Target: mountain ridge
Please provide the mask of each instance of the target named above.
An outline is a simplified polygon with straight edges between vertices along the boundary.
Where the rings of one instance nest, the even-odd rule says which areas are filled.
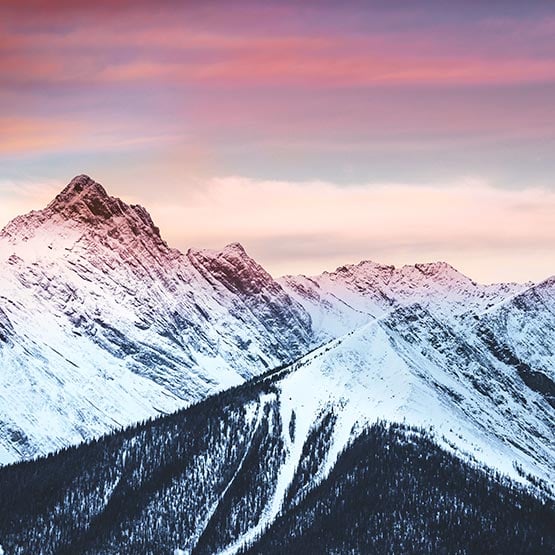
[[[18,555],[33,551],[56,555],[130,553],[227,554],[283,552],[283,546],[305,552],[440,551],[456,546],[460,553],[482,553],[484,544],[501,551],[532,548],[539,553],[551,553],[555,540],[549,525],[555,511],[555,278],[535,284],[480,285],[443,262],[396,267],[365,261],[316,276],[287,276],[276,280],[236,242],[217,250],[191,248],[184,254],[166,244],[144,208],[123,203],[86,176],[77,176],[45,209],[14,219],[0,235],[0,467],[0,506],[0,547]]]
[[[380,381],[379,368],[388,376],[387,359],[406,382],[391,382],[401,397],[411,386],[448,408],[446,422],[457,413],[469,426],[463,441],[451,436],[450,442],[462,448],[478,433],[475,422],[483,406],[495,423],[494,443],[505,436],[500,423],[506,419],[507,429],[519,430],[519,418],[528,424],[522,432],[528,447],[513,434],[508,467],[504,471],[515,474],[511,456],[535,476],[544,477],[553,463],[545,453],[549,423],[554,345],[541,329],[554,329],[555,297],[550,295],[550,280],[532,287],[527,284],[479,285],[444,262],[397,267],[366,261],[314,277],[288,276],[275,280],[235,242],[220,250],[190,249],[184,254],[167,246],[144,209],[110,197],[104,188],[86,176],[77,176],[45,209],[16,219],[0,235],[0,367],[5,370],[0,376],[0,463],[29,458],[197,402],[211,393],[240,384],[273,367],[289,364],[323,345],[332,360],[356,362],[367,379]],[[381,340],[370,342],[367,350],[342,350],[340,345],[370,326],[379,327]],[[376,417],[382,415],[390,397],[376,400]],[[37,426],[37,413],[49,419],[49,427]],[[319,389],[320,377],[302,387]],[[488,378],[499,381],[498,393],[492,391]],[[400,407],[394,418],[408,416],[407,407]],[[528,349],[518,331],[525,325],[528,345]],[[415,365],[414,361],[431,372],[427,377]],[[500,458],[494,455],[488,462],[495,466]],[[417,425],[434,424],[426,418]],[[538,317],[528,322],[528,312]]]
[[[0,308],[10,324],[12,347],[0,349],[0,366],[7,370],[0,377],[0,395],[6,407],[0,414],[0,459],[33,455],[112,429],[114,419],[121,425],[173,410],[218,389],[232,385],[266,369],[293,359],[307,349],[309,322],[303,312],[253,260],[248,270],[258,274],[257,291],[267,299],[262,313],[253,312],[252,296],[240,288],[231,291],[225,286],[226,274],[216,277],[200,272],[183,253],[171,248],[161,239],[144,210],[108,196],[104,189],[85,176],[77,176],[47,208],[12,220],[0,237]],[[49,414],[53,429],[36,429],[33,405]],[[91,217],[87,193],[109,204],[110,210]],[[246,264],[242,256],[228,260],[227,276]],[[68,390],[67,379],[82,387],[84,393]],[[85,426],[80,425],[80,412],[87,416]],[[21,438],[22,444],[14,446],[11,437]],[[269,330],[264,324],[271,317],[273,327]],[[272,295],[279,296],[279,302],[272,302]],[[105,399],[98,393],[105,390]]]

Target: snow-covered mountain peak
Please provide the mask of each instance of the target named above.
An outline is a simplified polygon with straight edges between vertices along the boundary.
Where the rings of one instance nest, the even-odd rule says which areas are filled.
[[[537,290],[538,289],[547,290],[551,291],[552,294],[555,294],[555,274],[536,285]]]
[[[391,265],[386,265],[370,260],[363,260],[356,264],[350,264],[338,267],[336,270],[328,275],[341,275],[343,276],[348,275],[376,273],[383,274],[390,274],[395,270],[395,266]],[[324,274],[328,274],[328,272],[324,272]]]
[[[128,205],[120,199],[109,195],[102,185],[85,175],[78,175],[43,209],[14,218],[2,231],[0,237],[8,237],[15,241],[21,240],[25,241],[37,234],[43,236],[50,231],[52,235],[60,235],[61,228],[75,229],[82,233],[115,237],[129,233],[136,237],[142,235],[160,239],[160,233],[146,209],[138,205]]]
[[[118,198],[108,195],[104,187],[86,175],[79,175],[73,179],[59,195],[50,203],[45,211],[61,216],[67,219],[88,224],[97,227],[106,224],[111,225],[116,224],[119,228],[124,222],[134,235],[145,234],[160,237],[159,228],[155,226],[150,215],[145,208],[139,205],[128,205]]]
[[[166,245],[146,210],[108,195],[102,186],[86,176],[78,176],[45,208],[16,218],[0,233],[0,368],[11,369],[0,377],[0,419],[0,463],[19,457],[28,457],[161,412],[169,412],[206,396],[211,392],[237,384],[272,367],[294,360],[312,347],[311,320],[300,304],[290,298],[278,283],[235,242],[220,251],[189,251],[186,255]],[[42,428],[34,424],[38,412],[50,423]]]
[[[322,285],[326,283],[346,287],[363,295],[377,296],[389,305],[395,304],[390,301],[401,301],[406,299],[413,303],[415,294],[426,296],[455,290],[459,292],[470,289],[475,289],[477,284],[450,265],[444,262],[422,263],[397,267],[390,265],[384,265],[370,261],[363,261],[357,264],[339,267],[335,272],[322,274],[313,278]]]
[[[442,279],[452,279],[455,281],[463,281],[465,282],[472,281],[458,270],[446,262],[442,261],[426,263],[416,263],[413,267],[424,275],[430,277]],[[411,268],[411,266],[405,266],[402,268]]]
[[[193,254],[197,254],[205,256],[209,258],[231,258],[235,257],[240,259],[244,259],[247,261],[254,262],[254,260],[250,257],[241,243],[236,242],[225,245],[221,250],[215,249],[198,249],[192,248],[188,251]]]
[[[447,263],[443,262],[433,262],[431,263],[419,263],[412,265],[405,265],[395,270],[388,285],[395,290],[412,296],[412,292],[417,290],[426,295],[431,291],[447,293],[454,292],[459,294],[465,291],[472,292],[479,287],[478,284]]]
[[[123,203],[118,199],[109,196],[101,185],[86,176],[79,176],[71,181],[69,185],[48,205],[47,210],[70,220],[85,222],[92,225],[97,225],[112,218],[117,215],[123,214],[124,210]]]
[[[472,280],[445,262],[422,263],[398,267],[380,264],[370,261],[363,261],[357,264],[342,266],[332,273],[326,272],[318,276],[287,276],[279,280],[286,291],[305,307],[311,315],[317,333],[325,337],[335,337],[341,332],[346,333],[375,318],[380,318],[400,306],[419,304],[441,320],[455,321],[464,315],[469,317],[487,310],[527,289],[531,284],[503,284],[481,285]]]
[[[320,276],[325,279],[334,282],[349,283],[357,287],[361,286],[365,287],[370,283],[378,283],[387,284],[396,270],[395,266],[381,264],[377,262],[369,260],[363,260],[356,264],[350,264],[341,266],[331,273],[326,271]]]
[[[334,272],[325,272],[321,275],[333,281],[339,281],[365,287],[371,284],[386,285],[410,281],[412,287],[417,287],[425,283],[458,286],[476,285],[476,283],[449,264],[445,262],[418,263],[413,265],[406,265],[399,267],[379,263],[369,260],[364,260],[356,264],[351,264],[338,267]]]
[[[138,205],[130,205],[115,197],[109,196],[104,187],[85,175],[78,175],[43,209],[16,217],[0,233],[0,260],[7,260],[15,255],[24,262],[31,263],[40,260],[59,261],[70,258],[75,261],[87,259],[96,267],[107,264],[111,268],[133,258],[143,266],[155,260],[155,265],[164,264],[182,255],[167,246],[146,209]]]
[[[236,253],[237,255],[248,256],[242,244],[238,242],[234,242],[229,244],[224,247],[223,252],[228,253]]]

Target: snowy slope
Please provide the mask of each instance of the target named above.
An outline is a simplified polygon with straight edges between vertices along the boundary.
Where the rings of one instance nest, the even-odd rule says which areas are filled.
[[[286,276],[279,281],[287,292],[306,308],[312,317],[316,331],[324,338],[337,337],[360,326],[371,319],[379,317],[402,305],[418,303],[434,312],[438,316],[453,322],[463,314],[481,312],[525,290],[531,284],[499,284],[483,285],[475,282],[444,262],[410,265],[398,268],[369,261],[363,261],[358,264],[343,266],[333,272],[311,277],[301,276]]]
[[[86,176],[78,176],[45,209],[16,218],[0,233],[0,463],[45,452],[157,414],[163,414],[278,365],[297,358],[310,347],[310,319],[304,310],[238,245],[229,245],[221,253],[193,252],[184,255],[166,245],[145,209],[108,196],[103,187]]]
[[[333,459],[345,445],[352,431],[361,430],[362,424],[380,419],[432,429],[439,442],[472,456],[478,461],[518,478],[513,462],[523,466],[528,472],[552,482],[555,471],[554,409],[539,395],[525,388],[514,368],[501,363],[481,345],[465,341],[449,327],[438,322],[422,307],[415,305],[395,314],[368,324],[345,337],[317,350],[295,364],[279,384],[285,430],[292,411],[296,413],[296,441],[303,443],[303,437],[325,411],[335,410],[338,420],[335,427],[338,440],[327,456]],[[522,402],[523,394],[529,402]]]
[[[526,387],[515,368],[500,362],[474,335],[463,340],[459,333],[437,320],[421,305],[411,305],[366,325],[308,355],[283,372],[281,377],[272,383],[275,387],[273,400],[279,407],[284,457],[273,487],[273,494],[257,522],[220,553],[230,555],[249,545],[273,523],[285,506],[296,474],[303,465],[304,448],[313,433],[326,419],[331,423],[325,447],[320,453],[310,478],[302,484],[305,491],[313,489],[329,475],[339,456],[360,433],[378,420],[425,428],[437,444],[464,460],[502,473],[523,484],[528,484],[527,476],[545,483],[550,488],[555,488],[555,410],[541,395]]]
[[[521,293],[479,315],[479,325],[483,330],[487,330],[500,342],[505,344],[517,358],[525,362],[532,368],[546,374],[551,380],[555,380],[555,275],[546,280],[525,290]]]
[[[314,385],[310,373],[319,380],[326,371],[325,361],[317,370],[315,359],[306,361],[311,371],[279,371],[208,399],[188,409],[30,463],[0,468],[0,535],[5,551],[14,555],[41,553],[45,555],[115,555],[137,553],[172,553],[176,555],[318,553],[401,553],[482,552],[485,544],[494,553],[552,553],[555,542],[552,526],[555,504],[544,497],[538,500],[536,487],[525,491],[506,479],[468,463],[438,447],[425,430],[380,422],[364,428],[367,413],[355,402],[351,405],[338,394],[329,405],[311,394],[303,398],[305,410],[285,394],[296,393],[299,386]],[[336,457],[351,434],[351,423],[356,422],[358,436]],[[330,376],[323,385],[338,385]]]

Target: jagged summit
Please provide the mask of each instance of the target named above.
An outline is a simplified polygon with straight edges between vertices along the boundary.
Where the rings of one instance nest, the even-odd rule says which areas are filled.
[[[231,252],[239,254],[246,255],[247,254],[245,249],[241,243],[237,242],[234,242],[229,244],[224,247],[224,252]]]
[[[32,236],[45,226],[67,225],[98,234],[108,234],[113,237],[119,236],[123,237],[127,232],[133,236],[146,235],[154,238],[159,243],[161,239],[159,229],[155,224],[146,209],[139,205],[128,205],[119,198],[110,196],[102,185],[87,175],[82,174],[74,177],[64,189],[42,210],[34,211],[14,219],[5,228],[0,235],[10,237],[15,240],[22,237],[28,238]]]
[[[537,284],[537,288],[540,289],[550,289],[555,291],[555,275],[549,277],[541,282]],[[531,281],[530,284],[532,286],[534,285]]]
[[[383,264],[370,260],[363,260],[359,263],[340,266],[334,272],[325,272],[320,276],[313,276],[314,280],[323,277],[334,282],[347,282],[364,286],[382,287],[387,286],[397,287],[399,283],[409,282],[413,287],[427,283],[457,286],[476,285],[476,283],[451,265],[443,261],[399,266]]]
[[[149,227],[154,227],[152,220],[145,209],[139,206],[128,205],[118,198],[108,195],[103,186],[86,175],[79,175],[72,179],[68,185],[55,198],[48,206],[46,210],[61,214],[67,218],[94,223],[109,220],[116,216],[139,216],[139,220]]]
[[[238,256],[242,258],[246,258],[250,259],[250,257],[241,243],[237,242],[232,242],[232,243],[225,245],[221,250],[217,249],[213,249],[205,248],[201,249],[195,248],[191,248],[187,251],[192,254],[202,255],[206,257],[212,258],[223,257],[230,255],[234,255]]]
[[[68,185],[62,190],[46,208],[49,210],[64,214],[68,217],[84,217],[88,219],[99,218],[108,219],[116,213],[122,213],[122,202],[118,199],[109,196],[103,186],[96,182],[87,175],[79,175],[72,179]]]
[[[235,242],[225,246],[222,250],[202,249],[188,249],[187,258],[198,271],[207,276],[217,277],[225,282],[229,288],[249,291],[255,286],[267,285],[265,286],[276,287],[273,279],[267,271],[252,258],[248,254],[240,243]]]
[[[62,204],[67,204],[72,203],[84,196],[94,196],[104,198],[108,198],[108,194],[102,185],[95,181],[87,175],[82,174],[73,178],[69,183],[56,197],[49,205]]]
[[[375,273],[379,272],[380,273],[390,274],[396,269],[395,266],[382,264],[371,260],[363,260],[358,263],[345,265],[339,267],[333,272],[330,274],[351,274],[363,272],[368,273],[370,272]],[[331,272],[324,272],[324,274],[328,274]]]
[[[396,273],[401,277],[410,279],[417,282],[421,279],[428,280],[439,283],[449,284],[450,283],[454,285],[461,284],[476,285],[476,282],[445,261],[437,261],[439,262],[417,263],[413,265],[405,265],[397,269]]]
[[[444,261],[435,261],[437,262],[418,263],[411,265],[406,265],[403,267],[414,267],[424,273],[429,274],[435,274],[443,272],[455,272],[460,273],[458,270],[448,263]]]

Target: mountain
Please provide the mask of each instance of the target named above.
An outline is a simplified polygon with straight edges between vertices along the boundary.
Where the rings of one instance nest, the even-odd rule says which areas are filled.
[[[553,483],[555,458],[555,278],[538,283],[479,285],[445,263],[421,264],[397,268],[366,261],[314,277],[286,276],[278,281],[311,314],[315,335],[321,338],[340,337],[341,348],[328,351],[326,366],[332,373],[338,366],[358,390],[370,392],[363,402],[372,417],[434,429],[435,440],[446,448],[452,447],[491,467],[514,477],[525,472]],[[339,390],[336,383],[329,391]]]
[[[418,303],[442,318],[454,321],[460,320],[465,314],[476,314],[495,306],[521,292],[532,285],[511,283],[486,285],[478,284],[445,262],[409,265],[398,268],[369,261],[363,261],[356,265],[342,266],[334,272],[325,272],[318,276],[286,276],[278,280],[287,292],[301,304],[311,315],[315,332],[324,338],[337,337],[362,325],[371,319],[380,317],[404,305]]]
[[[79,175],[44,209],[14,219],[0,234],[0,463],[14,462],[63,449],[57,454],[0,468],[0,544],[7,553],[189,553],[306,553],[423,552],[482,553],[486,544],[490,552],[552,553],[555,546],[552,523],[555,512],[555,278],[540,283],[480,285],[443,262],[397,268],[366,261],[317,276],[288,276],[275,280],[235,242],[220,251],[170,249],[145,209],[109,196],[99,183]]]
[[[36,456],[154,415],[172,412],[217,390],[236,384],[273,367],[293,360],[313,347],[310,320],[305,311],[237,244],[229,245],[221,253],[191,250],[185,254],[168,247],[145,209],[109,196],[101,185],[86,176],[77,176],[45,209],[15,218],[0,234],[0,463]]]
[[[45,458],[0,469],[0,539],[6,554],[38,553],[63,555],[140,554],[325,553],[552,553],[555,546],[554,529],[555,503],[535,486],[525,488],[464,458],[446,443],[440,448],[435,437],[422,428],[374,420],[380,412],[378,398],[389,399],[389,418],[408,401],[425,416],[431,396],[418,401],[406,387],[404,400],[392,395],[404,382],[399,364],[391,360],[384,375],[393,385],[381,382],[379,367],[358,367],[354,353],[364,353],[374,341],[383,346],[375,361],[383,360],[387,349],[375,324],[335,345],[320,349],[291,366],[272,371],[179,412],[104,437]],[[492,436],[483,439],[480,445],[503,448]],[[463,419],[463,426],[473,426]]]
[[[296,364],[298,385],[289,394],[292,409],[310,425],[336,405],[343,407],[345,434],[337,449],[345,447],[352,428],[381,419],[431,429],[436,441],[445,448],[523,481],[525,475],[551,483],[554,467],[553,421],[555,333],[554,279],[538,284],[479,285],[444,262],[396,268],[366,261],[314,277],[289,276],[275,280],[236,243],[219,251],[191,250],[184,254],[167,246],[145,209],[109,196],[102,186],[86,176],[78,176],[44,209],[16,218],[0,234],[0,462],[28,459],[197,402],[216,391],[235,386],[270,369]]]
[[[517,367],[522,378],[530,388],[538,392],[555,408],[555,277],[551,277],[513,297],[480,315],[478,319],[479,332],[490,346],[500,360],[506,361]]]

